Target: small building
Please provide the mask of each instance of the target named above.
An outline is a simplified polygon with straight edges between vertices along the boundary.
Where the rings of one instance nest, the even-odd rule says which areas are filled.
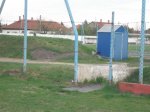
[[[38,19],[40,20],[35,20],[32,18],[29,20],[27,20],[28,32],[30,34],[38,33],[45,34],[62,34],[60,35],[66,34],[70,31],[68,27],[67,29],[67,27],[62,24],[64,23],[60,23],[53,21],[48,21],[42,20]],[[24,33],[24,16],[22,20],[20,16],[19,19],[19,20],[12,23],[8,25],[3,25],[2,29],[2,33],[11,33],[9,34],[13,33],[15,34]]]
[[[128,32],[126,28],[124,26],[120,25],[116,25],[114,26],[115,36],[114,40],[113,55],[113,59],[116,60],[123,60],[128,58]],[[111,36],[111,24],[106,24],[108,25],[104,25],[100,30],[98,30],[97,48],[97,54],[98,54],[103,57],[109,58],[110,56],[110,52]]]

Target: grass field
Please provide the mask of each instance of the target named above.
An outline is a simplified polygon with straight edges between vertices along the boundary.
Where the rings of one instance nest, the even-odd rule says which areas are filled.
[[[140,46],[135,44],[129,44],[128,47],[128,51],[130,52],[135,51],[139,52],[140,50]],[[86,46],[94,50],[96,49],[96,45],[94,44],[90,44],[86,45]],[[150,55],[150,45],[145,45],[145,52],[149,52]]]
[[[130,44],[129,45],[129,52],[134,51],[135,51],[139,52],[140,50],[140,45]],[[145,52],[149,52],[150,55],[150,45],[145,45]]]
[[[74,58],[74,42],[70,40],[64,39],[48,38],[40,37],[42,38],[36,37],[29,37],[28,40],[28,59],[36,59],[36,56],[39,55],[41,56],[40,59],[49,59],[50,61],[69,62],[73,62]],[[0,57],[20,58],[24,57],[23,56],[23,38],[21,37],[14,36],[10,36],[0,35]],[[82,45],[80,42],[79,44],[79,62],[82,63],[104,63],[105,61],[101,59],[99,59],[96,55],[92,55],[92,53],[93,49],[85,45]],[[47,55],[51,56],[49,57],[43,57]],[[41,53],[42,54],[37,54],[37,53]]]
[[[135,70],[135,72],[131,74],[132,75],[128,77],[124,80],[127,82],[138,83],[139,81],[139,70]],[[145,67],[144,70],[143,79],[143,83],[146,84],[150,84],[150,67]]]
[[[131,44],[128,45],[128,50],[129,56],[127,60],[119,61],[116,62],[126,62],[130,65],[128,66],[139,66],[139,55],[140,49],[139,45]],[[144,65],[146,66],[150,66],[150,45],[145,45],[145,54]],[[86,46],[94,51],[96,47],[96,45],[94,44],[86,44],[88,45],[84,45]]]
[[[53,65],[28,65],[28,74],[21,75],[20,71],[22,67],[22,64],[10,63],[0,63],[0,112],[150,112],[149,104],[150,106],[150,96],[135,96],[131,94],[126,94],[120,93],[114,86],[110,87],[106,85],[102,90],[100,90],[88,93],[70,92],[62,90],[62,88],[71,85],[71,81],[73,78],[73,69],[71,66]],[[150,68],[146,69],[150,71]],[[16,73],[18,75],[12,75]]]
[[[64,39],[48,38],[40,37],[42,38],[36,37],[29,37],[28,40],[28,59],[36,60],[47,59],[48,61],[67,62],[73,62],[74,58],[74,42],[70,40]],[[0,35],[0,57],[20,58],[24,57],[23,56],[23,37],[17,36],[12,36]],[[96,51],[96,45],[91,44],[85,45],[81,45],[83,44],[79,43],[79,63],[93,63],[98,64],[107,63],[110,61],[106,59],[103,59],[95,55],[92,55],[92,51]],[[139,50],[139,47],[135,46],[137,45],[129,44],[129,53],[130,55],[128,60],[122,61],[125,62],[129,63],[132,65],[137,66],[139,62],[139,59],[137,58]],[[145,50],[145,51],[147,54],[145,56],[149,57],[149,59],[145,59],[145,62],[146,66],[150,64],[150,47],[149,45],[146,45]],[[36,56],[40,55],[39,56],[39,57]],[[133,56],[135,55],[136,57]]]
[[[127,93],[120,93],[115,85],[113,86],[109,86],[105,82],[103,89],[92,92],[86,93],[75,92],[71,92],[63,90],[64,87],[72,86],[71,80],[73,79],[74,70],[73,67],[74,66],[52,65],[28,64],[27,73],[23,74],[21,73],[22,69],[22,64],[14,63],[0,63],[0,112],[150,112],[149,104],[150,106],[150,96],[137,96]],[[28,40],[28,59],[35,59],[36,53],[42,52],[43,54],[42,56],[48,54],[53,57],[47,60],[52,61],[69,62],[73,62],[74,43],[70,40],[60,39],[29,37]],[[4,36],[0,35],[0,57],[23,58],[23,38],[14,36]],[[109,61],[100,59],[96,55],[92,55],[92,51],[95,51],[95,45],[83,45],[79,43],[79,63],[106,63]],[[144,83],[150,84],[150,67],[144,68]],[[134,71],[136,72],[125,80],[131,82],[138,82],[138,71]],[[138,63],[136,58],[130,58],[124,62],[132,63]],[[135,46],[129,46],[132,51]],[[146,60],[148,66],[150,61]],[[46,57],[39,57],[44,59]]]

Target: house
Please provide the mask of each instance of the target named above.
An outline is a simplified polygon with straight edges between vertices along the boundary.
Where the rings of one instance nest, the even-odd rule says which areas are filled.
[[[109,26],[111,23],[109,19],[108,22],[103,22],[101,18],[99,23],[98,21],[97,24],[97,25],[99,29],[103,27],[103,26],[108,24]]]
[[[115,25],[114,27],[115,35],[114,39],[113,54],[113,59],[116,60],[120,60],[127,59],[128,57],[128,32],[126,28],[127,27],[125,27],[121,25]],[[109,58],[110,56],[110,51],[111,37],[112,39],[111,34],[111,25],[107,24],[108,25],[104,25],[98,32],[97,47],[97,52],[100,56]]]
[[[103,26],[109,24],[110,26],[111,23],[109,19],[107,22],[103,22],[101,18],[99,22],[92,21],[94,22],[89,23],[89,25],[91,28],[95,28],[97,24],[98,29],[102,28]]]
[[[107,24],[111,24],[109,20],[107,21],[109,22],[103,22],[102,19],[98,22],[95,21],[89,22],[88,23],[86,19],[82,24],[79,24],[76,26],[78,30],[79,35],[87,35],[90,36],[88,35],[92,36],[97,35],[97,29],[99,29],[103,27],[103,26]]]
[[[52,21],[36,20],[35,21],[32,17],[31,20],[27,20],[28,29],[28,33],[31,34],[35,33],[50,34],[65,34],[69,32],[70,31],[69,28],[65,27],[63,23],[60,23]],[[21,19],[21,17],[19,17],[19,20],[14,22],[14,23],[7,25],[3,25],[2,28],[2,32],[5,33],[23,33],[24,31],[24,19]]]

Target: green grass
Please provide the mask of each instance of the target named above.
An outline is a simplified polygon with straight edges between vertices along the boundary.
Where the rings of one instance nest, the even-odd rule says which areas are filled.
[[[7,75],[11,71],[20,71],[22,67],[22,64],[10,63],[0,63],[0,112],[150,112],[149,104],[150,105],[150,96],[136,96],[129,94],[125,94],[121,93],[113,86],[111,87],[107,86],[100,90],[88,93],[70,92],[62,90],[63,87],[69,86],[71,81],[73,78],[73,67],[69,66],[55,65],[28,65],[28,74],[21,75],[19,72],[18,75]]]
[[[31,53],[35,50],[38,49],[44,49],[48,51],[52,52],[56,54],[56,58],[50,61],[68,62],[73,62],[74,58],[74,43],[72,40],[56,38],[52,38],[36,37],[28,37],[28,55],[28,59],[34,59],[34,58]],[[24,57],[23,56],[23,37],[19,36],[12,36],[0,35],[0,57],[20,58]],[[99,59],[96,55],[92,55],[92,53],[93,49],[85,45],[82,45],[80,42],[79,44],[79,62],[82,63],[104,63],[106,62],[101,59]]]
[[[128,48],[129,52],[134,51],[139,52],[140,50],[140,45],[133,44],[129,44]],[[145,52],[149,52],[150,55],[150,45],[145,45]]]
[[[137,70],[130,75],[132,76],[127,77],[125,81],[129,82],[138,83],[139,81],[139,70]],[[150,67],[146,67],[145,69],[144,67],[143,79],[143,83],[146,84],[150,84]]]
[[[118,64],[118,62],[123,63],[121,62],[125,63],[128,63],[128,66],[133,67],[139,67],[139,63],[140,61],[138,57],[130,57],[126,60],[121,61],[117,61]],[[144,59],[144,66],[150,66],[150,59]],[[115,61],[114,60],[114,62],[115,62]]]
[[[44,49],[48,51],[48,52],[52,52],[56,54],[56,56],[52,59],[48,59],[48,61],[66,62],[70,62],[73,63],[74,59],[74,43],[72,40],[56,38],[52,38],[36,37],[29,37],[28,40],[28,59],[32,59],[33,60],[35,59],[32,54],[32,52],[38,49]],[[0,57],[20,58],[24,57],[23,56],[23,37],[19,36],[12,36],[0,35]],[[99,57],[96,55],[92,55],[93,50],[95,53],[96,49],[96,45],[94,44],[82,45],[80,42],[79,44],[79,63],[98,64],[108,63],[109,61],[108,59],[104,59]],[[128,60],[123,61],[119,61],[120,62],[125,62],[129,63],[130,66],[138,66],[139,64],[139,59],[136,57],[129,57]],[[129,52],[133,52],[136,53],[138,48],[137,49],[137,45],[129,44]],[[145,59],[144,61],[145,66],[149,66],[150,64],[150,59]],[[150,46],[148,45],[146,45],[145,50],[148,54],[150,51]],[[117,62],[118,63],[118,60]]]
[[[140,46],[135,44],[129,44],[128,47],[129,52],[136,51],[134,52],[139,52],[140,50]],[[92,49],[93,51],[96,50],[96,45],[94,44],[90,44],[86,45],[87,47]],[[150,54],[150,45],[145,45],[145,52],[149,52]]]
[[[85,46],[93,50],[94,51],[96,51],[96,45],[94,44],[85,44]]]

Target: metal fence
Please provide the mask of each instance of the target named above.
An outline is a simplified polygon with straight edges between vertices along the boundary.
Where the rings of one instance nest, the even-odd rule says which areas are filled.
[[[138,71],[139,66],[140,50],[140,24],[136,22],[134,23],[120,24],[120,23],[116,25],[130,26],[128,27],[133,27],[137,30],[136,31],[132,33],[131,31],[129,32],[128,45],[128,59],[126,60],[114,61],[113,59],[113,67],[114,65],[113,72],[113,76],[114,80],[121,80],[123,79],[130,74],[134,74],[132,73],[137,70]],[[92,64],[92,66],[88,67],[86,67],[90,69],[90,73],[87,69],[85,71],[91,74],[91,79],[94,73],[96,77],[98,73],[99,75],[104,74],[104,77],[108,79],[108,73],[109,59],[104,58],[99,55],[96,55],[96,48],[97,38],[96,33],[97,35],[97,29],[95,32],[95,36],[85,35],[84,33],[86,32],[82,31],[81,32],[80,31],[78,40],[80,44],[79,43],[79,48],[84,48],[81,50],[79,50],[79,63],[82,64],[80,63]],[[57,51],[60,53],[53,53],[56,49],[51,46],[49,46],[53,48],[52,51],[48,51],[42,48],[43,47],[40,43],[39,46],[35,46],[35,47],[28,46],[28,50],[31,51],[30,59],[44,60],[51,61],[61,61],[69,62],[73,63],[74,53],[74,48],[73,44],[69,46],[65,49],[61,49],[63,48],[63,44],[60,45],[60,50]],[[67,39],[72,40],[68,42],[73,42],[74,38],[72,27],[70,22],[59,22],[60,28],[54,30],[45,32],[45,34],[35,31],[35,30],[28,31],[28,36],[32,36],[32,39],[28,40],[29,44],[32,40],[36,41],[36,37],[44,38],[42,37],[52,38]],[[150,66],[150,34],[148,29],[147,27],[145,43],[144,62],[144,67],[146,67]],[[18,31],[11,30],[11,31],[4,28],[1,34],[6,35],[24,36],[23,35],[23,29],[18,29]],[[78,29],[82,30],[86,29],[86,26],[82,27],[81,28],[82,22],[78,22],[75,24],[80,24]],[[17,45],[22,46],[22,48],[20,52],[22,52],[23,46],[22,42],[20,41],[21,42]],[[10,46],[10,50],[11,49],[15,52],[16,48]],[[65,26],[67,27],[66,31],[62,30],[61,28],[65,28],[61,26]],[[93,71],[98,71],[98,69],[103,68],[104,66],[104,70],[99,70],[99,72],[95,72]],[[86,53],[83,52],[83,49],[85,49]],[[85,67],[82,66],[80,70]],[[52,28],[56,27],[55,26],[54,24]],[[149,26],[149,23],[147,23],[147,26]],[[94,26],[96,24],[92,24],[93,27]],[[49,41],[48,42],[52,44],[54,44]],[[35,35],[34,31],[37,33]],[[137,77],[138,77],[138,73],[137,72]],[[9,25],[5,25],[3,26],[7,26]],[[130,30],[132,29],[128,29],[128,31]],[[99,67],[96,66],[99,65]],[[41,28],[36,28],[39,29]],[[86,50],[89,49],[91,50]],[[31,57],[34,56],[36,57]],[[37,57],[40,56],[42,57]],[[69,61],[66,60],[68,59]]]

